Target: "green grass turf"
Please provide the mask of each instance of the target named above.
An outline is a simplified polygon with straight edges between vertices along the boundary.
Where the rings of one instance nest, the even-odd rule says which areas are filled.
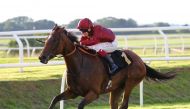
[[[48,106],[52,98],[56,95],[60,93],[60,86],[61,78],[65,69],[65,65],[60,66],[42,67],[32,67],[24,68],[24,73],[19,73],[18,68],[0,69],[0,103],[1,109],[34,109],[38,108],[43,109],[47,109]],[[189,83],[190,79],[189,80],[190,74],[189,70],[190,62],[188,61],[170,61],[169,63],[161,61],[163,62],[152,62],[151,65],[154,68],[163,72],[174,70],[174,71],[178,72],[178,76],[175,79],[165,82],[158,83],[144,80],[144,99],[145,109],[178,109],[189,108],[190,100],[190,87]],[[109,109],[108,97],[109,99],[108,94],[104,95],[101,95],[100,98],[88,106],[87,109]],[[131,95],[129,105],[130,109],[140,109],[138,105],[139,103],[139,87],[137,86],[133,91]],[[65,106],[69,109],[72,105],[76,108],[81,99],[81,97],[76,98],[78,99],[66,101]],[[55,109],[60,108],[57,104]],[[70,108],[73,109],[75,108]]]

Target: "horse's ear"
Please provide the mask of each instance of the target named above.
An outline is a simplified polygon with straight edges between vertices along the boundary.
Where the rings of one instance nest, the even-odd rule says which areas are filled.
[[[63,26],[60,28],[65,29],[65,27]]]
[[[59,27],[58,26],[56,23],[53,29],[54,30],[55,30]]]

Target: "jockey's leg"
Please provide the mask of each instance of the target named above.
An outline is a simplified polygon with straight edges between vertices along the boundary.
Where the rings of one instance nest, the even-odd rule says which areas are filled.
[[[110,75],[114,75],[114,74],[118,68],[118,67],[114,62],[110,55],[107,54],[106,51],[105,51],[101,49],[97,52],[103,57],[103,58],[107,60],[110,68]]]

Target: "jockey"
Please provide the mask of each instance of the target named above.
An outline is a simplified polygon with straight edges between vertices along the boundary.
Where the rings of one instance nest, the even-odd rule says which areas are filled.
[[[109,29],[101,26],[102,25],[94,25],[90,19],[86,18],[79,20],[79,22],[77,28],[81,31],[82,35],[80,42],[82,46],[83,45],[88,46],[88,47],[97,51],[100,56],[107,60],[109,64],[111,76],[112,75],[117,71],[118,67],[114,62],[110,55],[108,55],[104,48],[108,48],[115,47],[118,45],[114,44],[115,36],[113,32]]]

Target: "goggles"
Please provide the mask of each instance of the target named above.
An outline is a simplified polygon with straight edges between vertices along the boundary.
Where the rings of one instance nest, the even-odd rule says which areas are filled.
[[[88,32],[88,29],[81,29],[79,30],[83,33]]]

